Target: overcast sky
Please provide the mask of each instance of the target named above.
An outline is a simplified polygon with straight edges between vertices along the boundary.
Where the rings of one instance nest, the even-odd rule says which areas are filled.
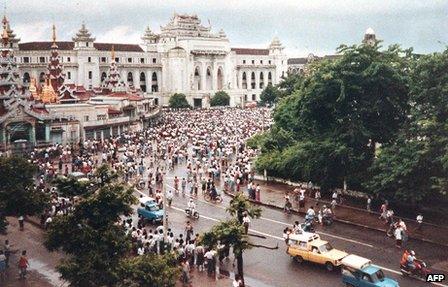
[[[443,50],[448,44],[448,0],[207,0],[203,1],[191,0],[179,1],[167,0],[2,0],[7,2],[7,14],[10,19],[12,27],[23,42],[39,40],[49,40],[52,22],[56,24],[58,31],[58,40],[70,40],[84,21],[98,42],[139,43],[145,27],[149,25],[153,31],[160,32],[160,25],[166,25],[174,12],[196,14],[202,19],[202,23],[206,25],[210,22],[214,31],[223,28],[230,40],[233,47],[265,47],[276,34],[292,56],[304,56],[311,52],[320,55],[333,53],[340,44],[351,44],[360,42],[366,29],[371,26],[376,32],[378,38],[384,40],[384,45],[397,43],[405,47],[414,47],[416,52],[425,53]]]

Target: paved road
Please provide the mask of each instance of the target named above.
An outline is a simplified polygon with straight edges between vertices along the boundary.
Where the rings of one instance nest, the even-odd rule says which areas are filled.
[[[282,238],[282,233],[284,228],[291,225],[295,220],[303,221],[303,217],[295,215],[286,215],[280,211],[267,208],[263,208],[262,217],[258,219],[252,220],[250,233],[265,237],[265,239],[251,236],[251,240],[255,243],[270,246],[279,246],[279,250],[270,250],[259,248],[255,248],[246,252],[244,258],[245,277],[249,286],[277,286],[281,287],[298,286],[311,287],[316,286],[343,286],[338,272],[329,273],[323,267],[307,263],[300,265],[293,261],[285,252],[286,248]],[[399,282],[401,286],[430,286],[426,283],[403,277],[399,274],[398,264],[402,251],[396,249],[391,239],[386,237],[383,233],[366,229],[362,229],[349,225],[336,223],[329,227],[318,230],[322,238],[329,241],[336,248],[368,258],[385,270],[386,275],[393,278]],[[229,216],[224,210],[231,198],[225,197],[223,203],[217,205],[205,202],[200,195],[197,204],[197,208],[201,215],[200,219],[194,222],[195,232],[206,231],[217,222]],[[448,251],[438,246],[410,240],[407,245],[416,251],[418,256],[431,265],[448,259]],[[187,220],[183,212],[187,205],[188,196],[175,195],[172,207],[168,210],[171,227],[176,231],[181,232]],[[174,175],[184,176],[182,169],[177,169],[167,177],[168,188],[172,187],[172,179]],[[230,260],[223,268],[232,271],[232,264]]]

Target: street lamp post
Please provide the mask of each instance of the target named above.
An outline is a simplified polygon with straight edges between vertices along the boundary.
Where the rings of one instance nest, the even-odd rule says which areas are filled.
[[[163,201],[163,240],[165,244],[167,240],[167,222],[166,203],[166,182],[165,184],[166,177],[166,173],[164,173],[164,176],[162,182]]]

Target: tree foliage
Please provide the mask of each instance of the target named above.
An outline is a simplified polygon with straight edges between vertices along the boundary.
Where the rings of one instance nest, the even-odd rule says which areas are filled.
[[[389,198],[399,201],[404,201],[415,205],[427,198],[443,197],[447,200],[448,180],[448,100],[446,96],[448,89],[448,76],[446,72],[448,68],[448,49],[441,53],[436,53],[419,57],[414,60],[414,64],[410,70],[411,80],[410,87],[410,97],[411,107],[407,123],[393,142],[381,148],[378,158],[371,167],[371,179],[364,184],[368,190],[381,197]]]
[[[117,271],[119,279],[115,287],[129,287],[152,286],[174,287],[178,278],[179,278],[180,272],[177,260],[171,253],[163,256],[152,254],[145,255],[136,257],[128,258],[122,261]]]
[[[229,106],[230,102],[230,96],[224,91],[219,91],[211,98],[210,103],[211,106]]]
[[[48,206],[49,198],[46,194],[34,188],[34,177],[37,171],[36,166],[31,163],[27,160],[21,157],[0,157],[0,204],[5,215],[32,215],[40,213]]]
[[[132,190],[126,190],[122,185],[106,185],[83,199],[77,204],[74,211],[66,215],[60,215],[55,217],[46,235],[45,245],[50,251],[61,249],[71,256],[62,262],[58,269],[64,279],[70,282],[72,286],[111,286],[116,283],[118,279],[116,271],[123,257],[129,252],[131,245],[123,227],[116,224],[121,216],[129,215],[132,211],[131,206],[136,200],[132,194]]]
[[[334,60],[321,60],[310,65],[308,76],[291,76],[283,83],[284,87],[279,89],[287,93],[280,101],[274,112],[275,123],[270,133],[265,136],[261,145],[262,154],[255,163],[258,170],[267,169],[269,174],[293,179],[307,181],[311,180],[328,189],[342,186],[345,180],[351,188],[363,189],[362,183],[368,178],[369,168],[375,159],[376,147],[380,144],[385,145],[393,142],[407,120],[410,107],[409,98],[410,70],[411,51],[403,51],[397,46],[392,46],[383,51],[377,42],[376,46],[366,45],[343,46],[339,48],[340,57]]]
[[[277,88],[275,87],[274,87],[270,82],[262,92],[260,96],[261,104],[264,105],[273,105],[277,100],[279,96],[279,92]]]
[[[191,107],[188,102],[185,95],[181,93],[176,93],[172,95],[169,100],[169,107],[171,108],[178,109],[185,108],[189,108]]]

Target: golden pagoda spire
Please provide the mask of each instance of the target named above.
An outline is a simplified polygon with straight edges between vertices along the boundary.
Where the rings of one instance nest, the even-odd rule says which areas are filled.
[[[4,44],[6,45],[8,43],[9,37],[7,29],[7,26],[5,25],[3,26],[2,39]]]
[[[54,24],[52,26],[52,42],[53,42],[51,47],[53,48],[57,48],[58,47],[56,43],[56,28]]]
[[[111,60],[114,61],[115,61],[115,54],[114,45],[112,45],[111,52]]]

